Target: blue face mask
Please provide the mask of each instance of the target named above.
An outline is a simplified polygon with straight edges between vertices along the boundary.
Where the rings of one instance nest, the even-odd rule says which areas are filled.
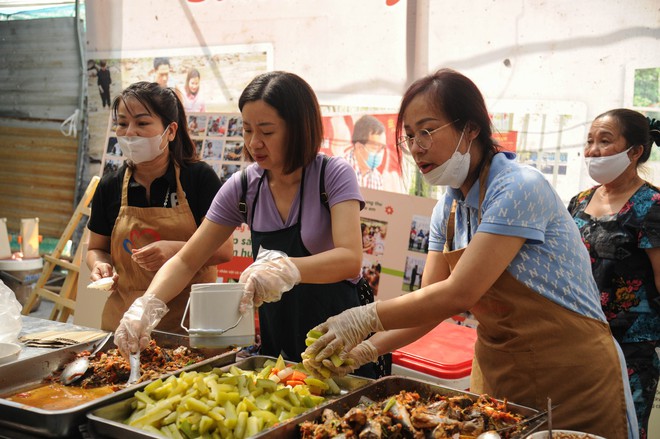
[[[384,155],[384,151],[379,151],[381,152],[369,152],[369,154],[367,160],[367,166],[372,170],[376,169],[377,168],[381,165]]]

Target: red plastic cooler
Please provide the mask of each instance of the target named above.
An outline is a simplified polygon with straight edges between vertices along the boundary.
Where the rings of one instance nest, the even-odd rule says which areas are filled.
[[[392,353],[393,360],[392,373],[438,383],[445,386],[463,390],[468,390],[475,342],[477,337],[476,329],[447,322],[442,322],[422,338]]]

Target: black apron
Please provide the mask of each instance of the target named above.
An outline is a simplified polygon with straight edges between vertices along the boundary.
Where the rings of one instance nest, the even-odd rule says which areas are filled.
[[[261,343],[260,354],[275,357],[281,354],[285,360],[301,362],[301,354],[306,349],[305,340],[307,332],[311,329],[347,309],[361,305],[355,285],[347,281],[326,284],[298,284],[289,291],[284,293],[278,302],[266,303],[259,307],[259,320]],[[301,235],[301,227],[303,208],[305,172],[303,168],[300,190],[300,201],[297,223],[289,227],[271,232],[260,232],[251,227],[252,252],[255,259],[260,248],[282,251],[290,257],[303,257],[312,255],[304,245]],[[375,363],[371,363],[361,367],[354,373],[369,378],[377,378]],[[251,224],[254,224],[254,216],[259,195],[266,173],[264,172],[258,183],[257,193],[253,202]]]

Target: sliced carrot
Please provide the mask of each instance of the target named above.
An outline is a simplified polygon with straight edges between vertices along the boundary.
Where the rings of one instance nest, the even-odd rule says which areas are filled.
[[[286,385],[293,387],[297,386],[298,385],[304,385],[306,384],[302,381],[290,379],[291,380],[286,381]]]
[[[294,371],[288,380],[303,381],[307,378],[307,375],[301,371],[295,370]]]

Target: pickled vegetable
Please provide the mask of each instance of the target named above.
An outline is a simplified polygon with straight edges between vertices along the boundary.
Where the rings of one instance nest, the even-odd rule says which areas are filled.
[[[189,371],[150,383],[141,391],[135,392],[132,412],[124,422],[131,426],[169,437],[179,437],[186,439],[213,437],[241,439],[252,436],[281,422],[299,415],[325,402],[325,396],[339,393],[340,389],[332,379],[320,380],[309,376],[301,365],[287,365],[280,356],[276,361],[268,360],[262,369],[255,371],[244,370],[232,365],[227,372],[216,368],[209,372]]]

